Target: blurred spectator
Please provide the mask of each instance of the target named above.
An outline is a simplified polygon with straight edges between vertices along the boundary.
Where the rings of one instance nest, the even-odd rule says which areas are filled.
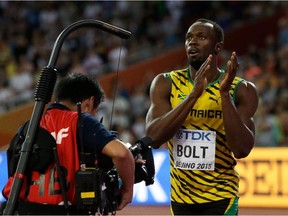
[[[114,124],[116,125],[113,125],[112,129],[113,131],[117,131],[118,137],[121,140],[126,143],[134,144],[136,141],[137,140],[130,127],[123,127],[123,125],[118,124]]]
[[[133,108],[131,111],[133,116],[137,117],[142,115],[146,115],[146,113],[149,107],[150,103],[150,101],[146,94],[146,86],[142,84],[143,85],[140,85],[134,86],[133,90],[131,92],[130,100],[131,104],[131,108],[132,106]]]
[[[285,88],[282,88],[280,93],[279,95],[279,99],[277,104],[275,104],[276,110],[276,115],[279,120],[280,130],[281,133],[280,136],[279,146],[284,146],[288,147],[288,88],[287,90],[288,79],[286,78],[283,82],[283,86],[285,86]]]
[[[266,147],[273,147],[278,146],[278,144],[281,138],[281,130],[278,119],[276,115],[272,113],[269,105],[264,105],[260,103],[255,119],[255,125],[257,129],[256,132],[256,140],[257,146]]]
[[[95,49],[91,48],[87,51],[85,58],[84,56],[84,58],[83,65],[88,74],[95,75],[95,76],[99,76],[103,74],[101,67],[103,65],[103,61],[101,57],[95,51]]]
[[[168,14],[164,16],[162,21],[160,25],[160,29],[161,34],[163,34],[164,43],[168,46],[174,45],[177,43],[179,43],[178,38],[178,34],[177,34],[179,30],[179,23]]]
[[[109,49],[107,56],[108,56],[108,60],[110,63],[110,70],[115,72],[115,71],[124,69],[126,66],[126,61],[128,53],[128,51],[126,47],[121,44],[119,40],[114,39],[114,40],[111,41],[111,46]]]
[[[23,101],[27,101],[32,99],[33,98],[34,90],[34,78],[32,73],[33,71],[33,65],[23,56],[21,56],[17,73],[13,76],[11,78],[9,83],[14,94],[17,99],[16,98],[15,102],[17,106],[17,103],[22,103]]]
[[[145,133],[146,126],[145,115],[139,115],[135,117],[134,123],[131,128],[133,132],[133,133],[137,139],[140,139]]]
[[[115,99],[114,104],[114,108],[112,121],[112,125],[118,125],[122,127],[123,128],[128,128],[130,125],[131,118],[132,116],[130,115],[131,111],[131,107],[130,102],[127,98],[122,96],[118,94]]]
[[[72,59],[71,64],[71,68],[70,72],[73,73],[87,73],[87,69],[85,67],[82,63],[81,58],[78,54],[79,53],[73,53],[71,59]]]
[[[260,76],[262,72],[262,68],[256,64],[256,63],[252,58],[248,58],[246,63],[247,68],[244,72],[245,79],[246,79],[254,83],[255,83],[256,78]]]
[[[282,18],[283,19],[280,19],[278,24],[280,29],[279,32],[279,37],[278,39],[279,47],[284,47],[288,45],[288,14],[287,16]]]
[[[0,114],[6,112],[11,104],[11,101],[14,95],[13,96],[13,92],[11,89],[8,84],[8,80],[7,75],[5,71],[5,68],[2,64],[0,67]]]

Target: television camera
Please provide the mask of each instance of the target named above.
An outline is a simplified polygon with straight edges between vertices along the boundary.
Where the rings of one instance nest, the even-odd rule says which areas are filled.
[[[107,169],[107,158],[102,157],[96,167],[89,167],[78,170],[75,175],[76,186],[77,208],[82,211],[86,212],[89,214],[94,214],[109,215],[107,214],[115,215],[119,203],[120,195],[119,191],[121,186],[121,180],[118,175],[116,168],[114,167]],[[152,141],[150,137],[144,137],[135,143],[135,145],[127,144],[126,145],[135,158],[135,184],[144,181],[146,186],[153,184],[155,173],[154,161],[150,145]],[[100,161],[105,164],[106,168],[101,165]],[[140,162],[138,160],[145,161],[145,163]],[[112,163],[111,159],[108,163]]]

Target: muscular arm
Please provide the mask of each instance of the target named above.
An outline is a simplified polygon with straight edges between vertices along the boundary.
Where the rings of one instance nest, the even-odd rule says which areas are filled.
[[[170,79],[162,74],[159,74],[153,81],[151,85],[150,91],[150,95],[151,105],[146,116],[146,135],[150,136],[153,140],[152,147],[157,148],[171,138],[172,138],[175,133],[181,126],[190,111],[196,100],[192,98],[190,100],[188,99],[185,100],[175,108],[174,107],[173,111],[170,103],[170,99],[171,83]]]
[[[253,83],[247,82],[240,83],[236,92],[236,104],[233,102],[229,93],[229,89],[234,78],[237,72],[239,66],[236,55],[236,52],[233,52],[231,57],[227,64],[227,70],[224,75],[222,81],[221,79],[220,92],[222,101],[223,117],[224,124],[227,142],[230,147],[236,158],[242,158],[247,156],[250,152],[254,145],[255,139],[255,126],[253,118],[258,106],[258,94],[256,88]]]
[[[127,204],[131,203],[133,196],[134,175],[135,169],[135,162],[133,156],[130,151],[126,148],[124,144],[117,140],[112,140],[114,141],[111,141],[103,148],[102,153],[107,155],[111,157],[114,164],[121,179],[123,183],[121,189],[121,201],[118,207],[119,210],[123,209]]]
[[[247,156],[250,152],[254,145],[255,139],[255,127],[253,117],[255,113],[258,106],[258,95],[255,86],[251,83],[245,82],[240,84],[236,93],[236,107],[230,96],[227,92],[221,92],[224,125],[228,144],[230,147],[236,158],[242,158]]]

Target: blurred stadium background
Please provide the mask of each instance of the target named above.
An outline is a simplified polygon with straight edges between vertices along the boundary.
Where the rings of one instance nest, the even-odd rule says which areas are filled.
[[[197,19],[202,17],[212,19],[219,23],[225,30],[225,49],[221,54],[220,67],[225,68],[226,60],[234,50],[238,53],[240,64],[239,75],[255,83],[259,91],[260,105],[255,120],[257,131],[257,143],[249,158],[238,161],[238,170],[241,176],[240,189],[241,196],[239,213],[243,215],[255,214],[264,215],[288,214],[288,86],[288,2],[284,1],[58,1],[0,1],[0,161],[0,184],[1,190],[7,178],[6,159],[5,151],[11,138],[21,124],[31,116],[34,104],[34,90],[41,70],[48,62],[56,38],[63,29],[74,22],[85,19],[96,19],[130,31],[133,35],[126,41],[96,29],[80,29],[72,33],[64,42],[56,67],[60,73],[77,72],[93,74],[101,82],[107,97],[97,113],[99,119],[103,116],[105,126],[112,130],[117,130],[121,139],[125,142],[133,143],[144,135],[145,123],[145,115],[149,106],[149,88],[151,81],[156,74],[178,68],[187,67],[184,49],[184,36],[189,25]],[[169,214],[169,163],[164,144],[162,149],[154,151],[157,171],[156,182],[153,186],[135,185],[135,193],[132,205],[118,214],[161,215]],[[0,194],[0,202],[4,198]],[[118,62],[121,51],[120,65]]]

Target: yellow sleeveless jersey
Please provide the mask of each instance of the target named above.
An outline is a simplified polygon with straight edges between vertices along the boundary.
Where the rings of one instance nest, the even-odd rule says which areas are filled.
[[[235,169],[236,161],[226,141],[223,119],[221,100],[219,89],[219,81],[224,73],[222,71],[220,77],[215,81],[206,86],[205,90],[192,109],[181,128],[168,143],[170,159],[171,201],[179,203],[193,204],[198,203],[203,203],[220,200],[226,198],[238,197],[239,176]],[[177,70],[164,74],[170,78],[172,86],[170,100],[173,109],[191,93],[194,85],[190,77],[189,68],[181,70]],[[230,93],[233,99],[237,86],[243,79],[236,77],[231,86]]]

